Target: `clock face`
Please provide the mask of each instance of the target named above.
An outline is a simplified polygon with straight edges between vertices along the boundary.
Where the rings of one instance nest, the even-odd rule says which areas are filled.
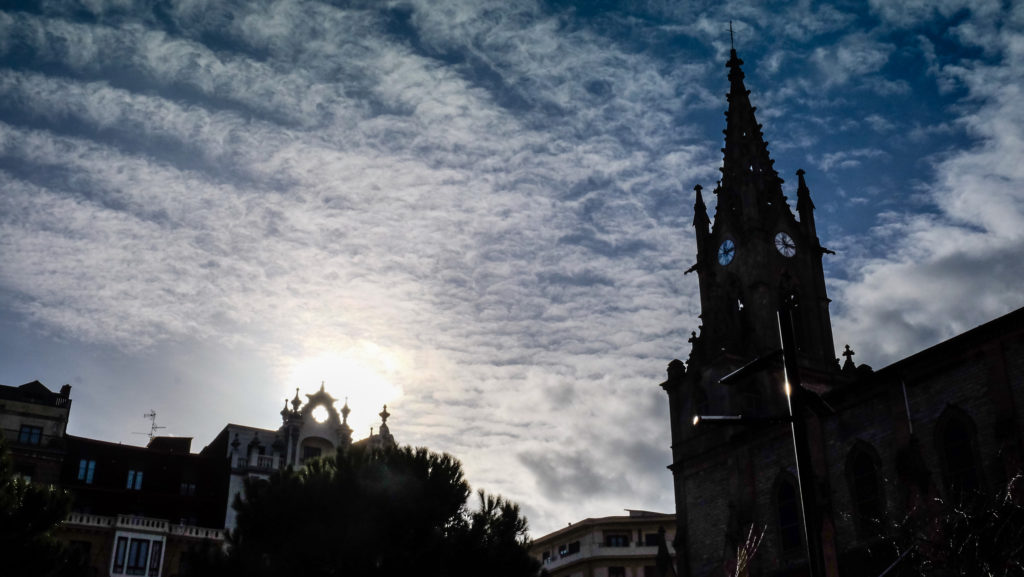
[[[733,259],[735,255],[736,249],[734,242],[730,239],[726,239],[722,243],[719,248],[717,255],[719,264],[726,267]]]
[[[775,246],[779,253],[786,257],[793,257],[796,253],[796,245],[793,239],[786,232],[778,232],[774,240]]]

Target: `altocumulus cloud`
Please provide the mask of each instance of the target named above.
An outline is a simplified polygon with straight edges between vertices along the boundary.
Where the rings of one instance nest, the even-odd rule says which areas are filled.
[[[695,254],[690,227],[693,184],[712,185],[718,173],[728,19],[733,18],[759,113],[784,177],[809,158],[827,174],[809,175],[819,207],[825,244],[844,250],[832,286],[838,335],[850,339],[864,360],[880,364],[1021,304],[1010,288],[1019,271],[1021,204],[1020,141],[1020,13],[999,15],[1004,23],[977,54],[923,41],[908,49],[895,40],[958,13],[943,4],[921,21],[882,6],[858,14],[843,6],[792,7],[735,2],[723,7],[653,3],[609,10],[539,2],[330,3],[236,2],[48,4],[0,12],[0,286],[9,330],[111,360],[170,370],[172,377],[121,383],[116,369],[76,384],[76,433],[128,440],[132,425],[108,417],[148,409],[128,394],[95,400],[89,391],[136,391],[167,403],[156,408],[182,433],[207,441],[227,420],[274,427],[277,405],[290,386],[315,387],[323,377],[334,396],[365,400],[386,389],[399,440],[452,452],[464,460],[471,482],[520,500],[540,533],[585,516],[615,514],[625,507],[671,510],[667,411],[658,384],[669,359],[686,355],[686,336],[699,324],[695,279],[681,275]],[[892,169],[885,207],[856,204],[871,172]],[[967,44],[970,26],[990,31],[994,16],[978,7],[960,15],[956,39]],[[348,373],[306,374],[296,383],[294,369],[312,358],[347,365]],[[5,356],[4,384],[24,383],[42,372]],[[944,144],[909,142],[911,128],[925,135],[937,115],[944,121]],[[70,359],[51,363],[51,386],[80,373]],[[376,406],[354,406],[358,434],[373,423]],[[248,364],[265,368],[234,383],[225,368]],[[901,65],[914,58],[923,61],[909,78]],[[923,89],[931,100],[923,106],[912,100]],[[878,126],[895,136],[877,142]],[[920,296],[923,283],[943,288]]]

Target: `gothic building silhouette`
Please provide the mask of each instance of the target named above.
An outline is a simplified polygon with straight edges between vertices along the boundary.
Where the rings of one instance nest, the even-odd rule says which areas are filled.
[[[808,431],[810,494],[818,518],[807,530],[819,542],[825,575],[879,575],[894,559],[894,550],[879,545],[895,523],[926,512],[937,497],[952,502],[976,491],[997,492],[1022,471],[1022,424],[1017,407],[1024,407],[1024,308],[876,371],[854,363],[848,346],[842,366],[835,354],[822,259],[832,252],[820,244],[815,225],[814,206],[803,170],[797,171],[796,215],[789,205],[744,83],[743,63],[733,49],[727,64],[729,85],[721,180],[713,190],[717,203],[710,219],[702,187],[695,187],[694,225],[698,260],[689,270],[699,278],[702,326],[691,335],[688,362],[672,360],[663,387],[668,395],[671,420],[672,459],[677,525],[675,545],[679,576],[719,575],[735,569],[736,553],[753,527],[766,533],[749,569],[749,575],[804,575],[808,571],[793,439],[789,424],[772,420],[789,414],[781,363],[769,360],[762,369],[726,385],[718,381],[756,358],[769,359],[781,346],[778,310],[791,310],[797,363],[808,404],[797,416]],[[741,421],[695,426],[694,415],[743,416]]]

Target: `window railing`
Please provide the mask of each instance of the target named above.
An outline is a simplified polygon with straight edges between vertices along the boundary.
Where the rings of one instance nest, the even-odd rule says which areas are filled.
[[[274,469],[274,460],[272,456],[266,456],[262,455],[257,457],[257,467],[260,469]]]

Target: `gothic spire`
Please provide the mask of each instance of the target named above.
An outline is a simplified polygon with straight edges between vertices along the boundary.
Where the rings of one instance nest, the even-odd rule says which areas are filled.
[[[804,176],[806,172],[802,169],[798,169],[796,173],[798,177],[797,206],[797,210],[802,219],[805,212],[813,211],[815,207],[810,197],[809,189],[806,184]]]
[[[696,194],[696,198],[694,208],[694,215],[693,226],[696,228],[699,235],[707,235],[710,223],[705,203],[702,196],[702,186],[697,184],[694,188]]]
[[[796,207],[802,225],[812,238],[817,238],[813,212],[815,207],[811,199],[809,189],[806,184],[804,176],[806,172],[802,169],[798,169],[796,173],[798,177],[797,202]]]
[[[767,145],[755,116],[756,107],[752,106],[749,97],[750,91],[745,88],[744,80],[745,76],[741,68],[743,61],[737,56],[736,49],[731,49],[728,63],[730,87],[728,95],[727,125],[725,131],[724,161],[721,170],[723,175],[721,189],[725,194],[719,194],[719,203],[724,202],[728,210],[738,210],[748,217],[754,217],[764,204],[780,203],[784,201],[781,188],[782,181],[774,169]]]

